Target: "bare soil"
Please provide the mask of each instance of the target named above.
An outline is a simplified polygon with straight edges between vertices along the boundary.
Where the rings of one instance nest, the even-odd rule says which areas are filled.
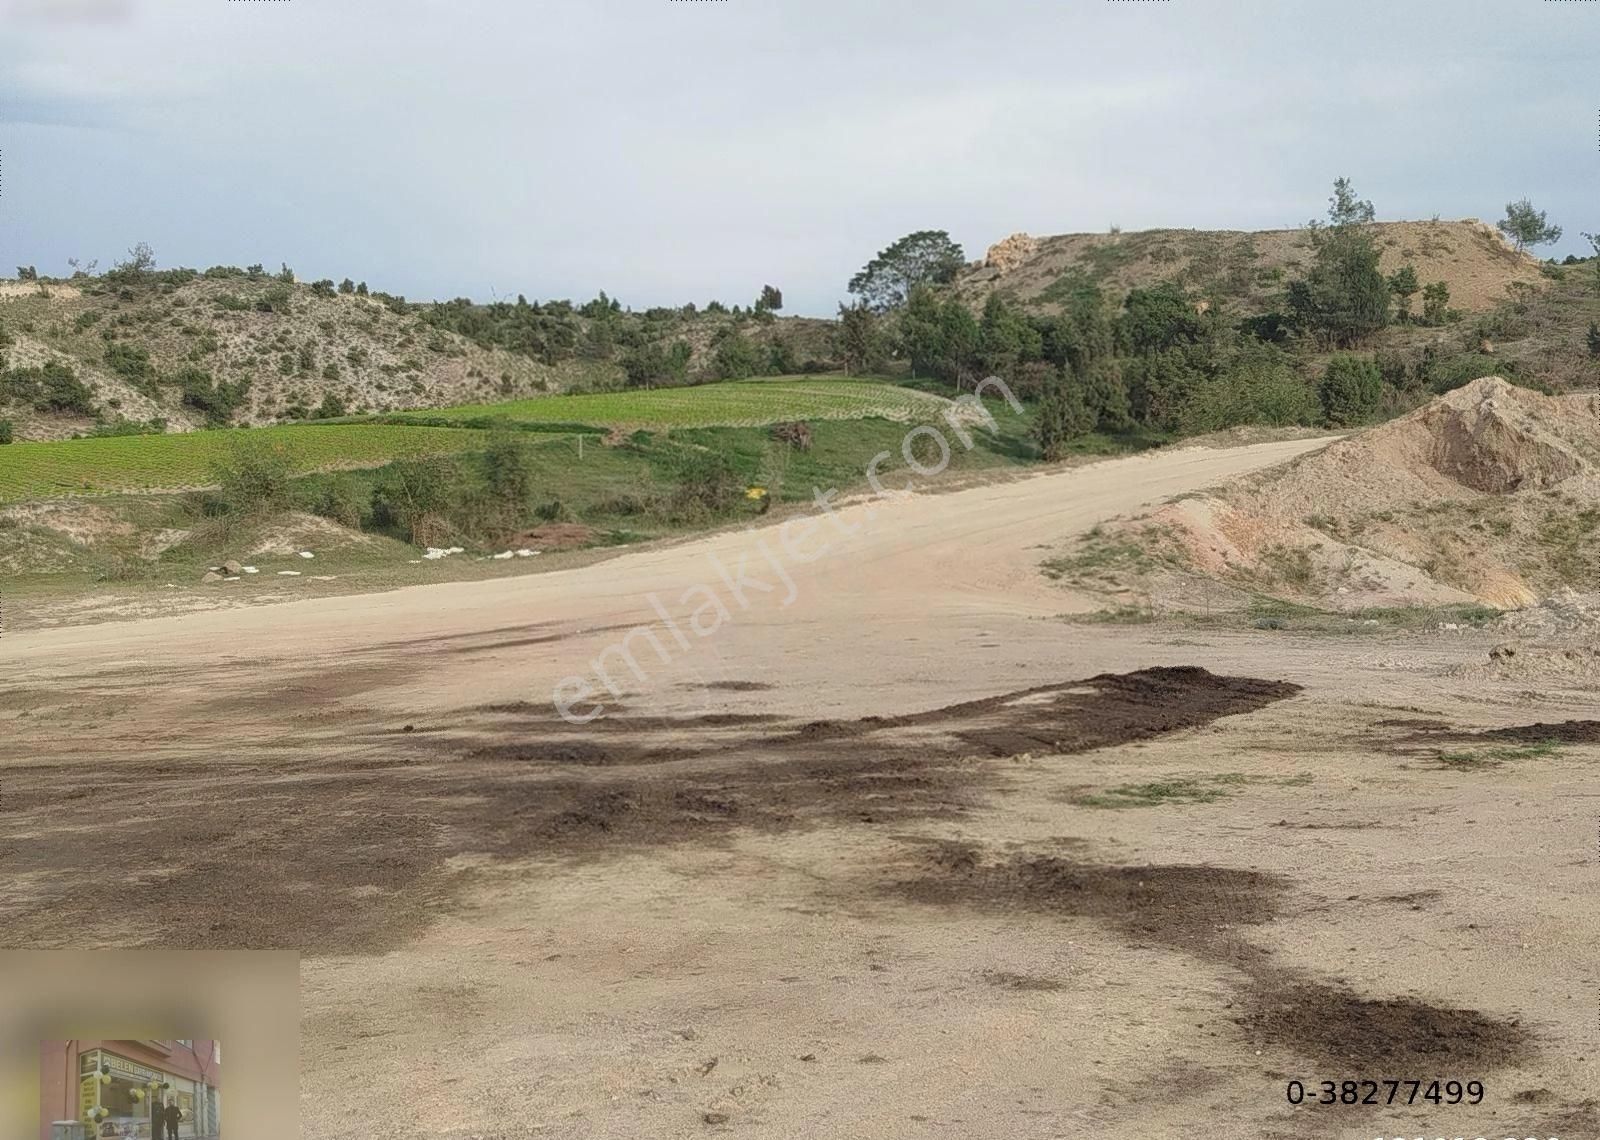
[[[301,1131],[307,1136],[610,1137],[702,1135],[1193,1137],[1196,1121],[1245,1136],[1593,1134],[1594,762],[1593,696],[1460,673],[1496,645],[1492,631],[1335,636],[1064,623],[1059,589],[1037,573],[1042,551],[1101,520],[1292,457],[1320,441],[1286,441],[1237,449],[1171,451],[956,492],[843,507],[826,556],[791,567],[796,594],[757,593],[713,634],[664,664],[636,640],[645,670],[584,727],[556,716],[550,690],[631,631],[697,585],[726,591],[707,555],[730,567],[773,531],[722,534],[551,573],[118,623],[33,630],[0,638],[0,942],[10,946],[297,947],[302,953]],[[1288,1080],[1483,1080],[1482,1105],[1290,1106]],[[1450,750],[1518,749],[1542,746],[1482,770],[1440,764]],[[1110,788],[1155,789],[1142,806],[1094,807]],[[1222,791],[1202,801],[1160,797],[1198,780]]]

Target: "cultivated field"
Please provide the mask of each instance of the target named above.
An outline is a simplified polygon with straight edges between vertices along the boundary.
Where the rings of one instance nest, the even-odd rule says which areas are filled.
[[[680,427],[755,426],[788,420],[851,419],[870,417],[904,420],[936,416],[947,403],[942,398],[884,382],[838,378],[803,379],[755,379],[681,388],[554,396],[500,403],[427,409],[400,415],[427,420],[482,420],[500,418],[526,423],[587,425],[607,427]]]
[[[308,425],[17,443],[0,448],[0,502],[123,491],[174,490],[214,483],[213,465],[238,445],[282,446],[299,474],[338,468],[378,466],[403,457],[458,452],[482,445],[483,433],[469,429],[382,425]]]

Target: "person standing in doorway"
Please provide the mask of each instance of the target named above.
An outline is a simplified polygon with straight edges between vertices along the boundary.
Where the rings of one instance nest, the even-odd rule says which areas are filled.
[[[178,1140],[179,1123],[182,1117],[182,1111],[176,1103],[172,1102],[165,1108],[165,1117],[167,1125],[167,1140]]]

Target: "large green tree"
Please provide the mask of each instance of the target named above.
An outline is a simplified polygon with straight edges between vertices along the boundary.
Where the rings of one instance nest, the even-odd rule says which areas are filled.
[[[847,290],[879,313],[905,305],[916,286],[948,283],[964,264],[964,255],[960,245],[952,241],[946,231],[923,230],[907,235],[881,251],[849,281]]]

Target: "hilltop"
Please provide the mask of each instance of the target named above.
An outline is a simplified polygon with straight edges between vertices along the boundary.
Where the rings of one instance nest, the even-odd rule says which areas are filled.
[[[635,314],[606,298],[580,306],[568,302],[426,303],[319,282],[307,284],[251,269],[213,268],[0,283],[0,418],[14,421],[17,439],[57,439],[106,427],[185,431],[207,426],[260,425],[323,416],[492,402],[555,392],[674,382],[783,371],[823,371],[830,323],[736,310],[659,309]]]
[[[1096,286],[1117,297],[1129,290],[1173,280],[1214,305],[1245,313],[1271,310],[1290,280],[1307,272],[1313,257],[1308,230],[1222,231],[1158,229],[1125,233],[1086,233],[1033,237],[1019,232],[990,247],[983,261],[970,263],[953,282],[957,294],[977,307],[994,291],[1027,310],[1053,314],[1080,287]],[[1531,255],[1511,249],[1493,227],[1473,218],[1454,222],[1414,221],[1371,223],[1362,227],[1376,238],[1385,275],[1410,263],[1423,284],[1443,281],[1449,288],[1452,307],[1471,313],[1486,311],[1504,299],[1512,282],[1539,282],[1539,261]]]

